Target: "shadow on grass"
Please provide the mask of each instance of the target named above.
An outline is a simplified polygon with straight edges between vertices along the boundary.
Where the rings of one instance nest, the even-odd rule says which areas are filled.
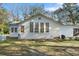
[[[32,46],[37,46],[35,47],[40,46],[38,47],[42,46],[51,47],[53,48],[55,52],[60,52],[61,55],[61,52],[63,52],[65,56],[74,56],[79,55],[79,47],[67,46],[58,46],[46,45],[29,45]],[[77,49],[78,53],[76,55],[75,52]],[[67,51],[68,49],[72,49],[71,50],[71,51]],[[73,50],[75,51],[73,53],[71,52]],[[52,54],[53,54],[53,53],[52,52]]]
[[[75,47],[69,46],[70,47],[66,46],[58,46],[46,45],[42,45],[44,44],[40,45],[34,44],[36,45],[33,44],[29,45],[19,44],[21,45],[13,43],[14,41],[13,42],[12,40],[11,45],[7,46],[0,46],[0,55],[14,56],[47,56],[56,55],[52,52],[51,51],[52,54],[51,55],[46,52],[39,51],[39,50],[35,48],[30,48],[33,47],[40,47],[41,49],[41,46],[49,48],[50,47],[51,47],[49,51],[48,52],[51,50],[52,51],[53,49],[55,53],[59,53],[58,52],[61,54],[57,54],[58,56],[62,54],[60,53],[65,53],[62,55],[65,55],[68,56],[66,55],[71,56],[75,56],[76,54],[74,53],[72,54],[71,51],[67,51],[67,49],[72,49],[70,50],[74,49],[75,51],[74,52],[75,52],[77,48],[79,52],[79,48],[79,47]],[[14,47],[15,47],[15,49],[11,49]],[[5,42],[9,42],[11,41],[7,41]],[[79,55],[79,53],[78,54],[76,55]]]
[[[12,50],[8,49],[10,50],[4,49],[9,47],[11,46],[1,47],[0,48],[0,55],[15,56],[50,56],[50,55],[44,52],[40,52],[40,51],[34,48],[30,48],[29,46],[20,45],[22,46],[16,46],[18,48],[19,47],[21,49],[19,50]],[[64,47],[59,47],[55,46],[57,47],[53,46],[52,47],[56,53],[59,52],[60,52],[60,54],[63,53],[65,53],[62,55],[74,56],[76,54],[72,54],[72,53],[67,51],[67,46],[66,48]],[[54,55],[53,52],[52,55]],[[48,47],[47,45],[46,47]],[[51,47],[50,45],[49,47]],[[37,47],[37,46],[36,45],[36,47]],[[68,46],[68,48],[69,48],[69,47]],[[75,49],[75,48],[74,47],[74,49]],[[59,54],[58,54],[58,55],[59,55]]]
[[[0,47],[0,55],[4,55],[11,56],[11,55],[16,56],[17,55],[18,56],[22,55],[20,56],[48,56],[48,55],[35,49],[31,48],[27,46],[16,46],[17,48],[20,47],[20,50],[17,50],[13,49],[15,50],[6,49],[4,49],[9,47],[11,46],[7,46],[5,47]]]

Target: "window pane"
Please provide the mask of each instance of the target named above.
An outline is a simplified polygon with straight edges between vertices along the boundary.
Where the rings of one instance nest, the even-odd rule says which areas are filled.
[[[40,23],[40,30],[42,34],[44,31],[44,23]]]
[[[30,32],[33,32],[33,22],[30,22]]]
[[[24,32],[24,26],[21,26],[21,32]]]
[[[35,23],[35,32],[37,32],[38,34],[39,30],[39,23]]]
[[[17,32],[17,28],[15,28],[15,32]]]
[[[73,30],[73,34],[74,36],[79,35],[79,29],[78,28],[74,28]]]
[[[11,28],[11,32],[15,31],[14,30],[14,28]]]
[[[49,23],[46,23],[46,32],[49,32]]]

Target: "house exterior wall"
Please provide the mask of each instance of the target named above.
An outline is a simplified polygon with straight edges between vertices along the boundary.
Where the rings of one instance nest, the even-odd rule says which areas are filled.
[[[62,26],[60,29],[60,35],[65,35],[67,37],[73,37],[73,26]]]
[[[74,26],[66,25],[62,25],[52,20],[42,16],[36,16],[38,17],[34,17],[29,20],[28,20],[25,22],[18,25],[10,25],[10,37],[18,37],[20,39],[43,39],[41,38],[46,39],[54,39],[52,38],[57,37],[61,35],[65,35],[67,37],[73,37],[73,28],[79,28],[79,26]],[[40,33],[42,32],[37,33],[33,32],[34,33],[30,32],[30,22],[34,22],[35,24],[35,22],[42,23],[40,22],[45,23],[49,23],[49,32]],[[11,32],[11,28],[18,28],[17,31],[19,32]],[[22,24],[24,27],[24,32],[21,32],[21,28]],[[41,17],[41,19],[39,19],[37,18]]]
[[[59,36],[60,32],[59,32],[61,25],[59,23],[55,23],[54,21],[41,16],[39,16],[34,18],[32,18],[32,19],[25,22],[19,25],[19,35],[20,33],[19,39],[41,39],[42,38],[47,39],[51,39],[55,37]],[[44,23],[49,22],[49,32],[47,33],[48,32],[40,33],[34,33],[36,32],[32,33],[30,31],[30,22],[40,22],[38,23],[43,22]],[[20,27],[22,24],[25,28],[24,27],[25,31],[24,33],[20,32]],[[41,17],[41,20],[39,20],[38,17],[40,17]]]
[[[10,30],[9,33],[10,35],[8,36],[13,37],[18,37],[18,32],[15,32],[16,31],[12,32],[11,33],[11,28],[17,28],[17,31],[18,31],[19,26],[17,25],[10,25],[9,30]]]
[[[60,29],[60,35],[62,35],[62,34],[66,36],[66,37],[75,37],[73,34],[73,29],[75,28],[79,28],[79,25],[72,25],[74,26],[67,25],[63,25]],[[79,35],[77,36],[76,37],[77,37],[79,37]]]

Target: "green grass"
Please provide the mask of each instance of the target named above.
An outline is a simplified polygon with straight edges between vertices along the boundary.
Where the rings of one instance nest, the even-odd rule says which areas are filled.
[[[43,55],[42,56],[46,55],[45,56],[51,55],[49,56],[54,55],[56,56],[57,55],[79,55],[79,41],[64,41],[60,42],[62,41],[57,41],[55,42],[47,40],[43,41],[38,40],[40,41],[32,40],[25,40],[11,39],[13,40],[9,39],[8,40],[2,41],[0,41],[0,55],[25,55],[36,56],[40,55],[39,56]]]

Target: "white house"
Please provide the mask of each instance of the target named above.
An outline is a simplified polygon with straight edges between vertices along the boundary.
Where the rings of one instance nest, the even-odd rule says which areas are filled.
[[[53,20],[53,18],[48,16],[41,13],[37,13],[39,14],[32,15],[28,17],[27,18],[27,19],[21,22],[17,23],[11,23],[10,26],[10,37],[18,37],[20,39],[42,39],[40,38],[49,39],[53,39],[55,37],[59,37],[61,35],[66,35],[64,36],[69,37],[78,36],[79,32],[79,26],[77,25],[63,25],[63,24]]]

